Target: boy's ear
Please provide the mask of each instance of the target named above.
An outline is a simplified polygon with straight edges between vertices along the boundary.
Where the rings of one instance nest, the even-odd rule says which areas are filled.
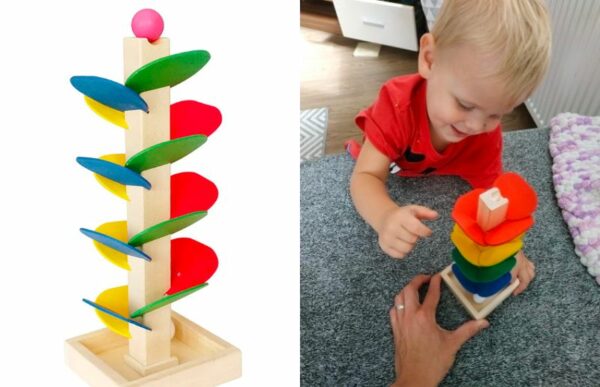
[[[435,44],[433,36],[431,33],[425,33],[420,40],[420,49],[418,57],[418,72],[423,78],[428,79],[432,68]]]

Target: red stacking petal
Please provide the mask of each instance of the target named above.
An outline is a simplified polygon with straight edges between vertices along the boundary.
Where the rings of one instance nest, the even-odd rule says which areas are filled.
[[[222,117],[218,108],[192,100],[186,100],[172,104],[170,108],[170,135],[172,139],[193,135],[203,134],[209,136],[219,127],[222,121]]]
[[[189,238],[178,238],[171,241],[171,287],[165,294],[170,295],[204,283],[208,281],[216,271],[218,267],[218,259],[213,249],[201,243]]]
[[[534,190],[529,186],[525,180],[515,173],[505,173],[493,183],[509,201],[509,205],[505,222],[492,229],[485,232],[479,227],[476,220],[479,195],[486,190],[480,189],[475,189],[459,197],[452,212],[452,217],[470,239],[483,246],[498,245],[508,242],[528,230],[533,224],[533,217],[531,216],[537,205],[537,198]]]
[[[218,197],[218,189],[214,183],[200,175],[193,172],[183,172],[171,176],[171,219],[194,212],[199,211],[207,211],[216,201]]]
[[[515,173],[505,173],[495,180],[494,185],[500,190],[501,194],[509,200],[509,205],[506,217],[509,220],[515,220],[528,217],[534,212],[537,205],[537,195],[533,189],[522,177]]]

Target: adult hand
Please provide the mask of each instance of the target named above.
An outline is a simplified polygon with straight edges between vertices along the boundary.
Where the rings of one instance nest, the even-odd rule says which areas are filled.
[[[396,380],[393,386],[437,386],[452,367],[456,354],[462,345],[481,330],[488,327],[489,323],[485,320],[472,320],[465,323],[453,331],[446,330],[438,325],[435,317],[440,295],[440,275],[436,274],[433,278],[427,275],[416,276],[395,298],[395,305],[390,311],[390,316],[395,348],[395,362]],[[422,305],[419,300],[419,288],[430,280],[430,285]]]

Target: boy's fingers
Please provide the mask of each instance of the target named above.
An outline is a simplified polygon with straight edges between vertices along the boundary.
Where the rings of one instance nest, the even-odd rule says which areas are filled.
[[[514,290],[513,295],[514,296],[515,296],[523,292],[524,290],[528,285],[530,281],[530,279],[528,278],[524,278],[524,276],[521,276],[519,279],[520,283],[518,287]]]
[[[438,273],[432,277],[430,282],[428,290],[423,303],[423,307],[427,310],[431,312],[435,315],[440,296],[440,285],[441,277]]]
[[[414,246],[418,240],[418,236],[415,234],[406,229],[406,228],[402,227],[400,234],[397,237],[397,239],[403,242]]]
[[[439,215],[437,212],[429,208],[423,206],[415,205],[411,205],[410,207],[412,212],[418,219],[432,220],[436,219]]]
[[[406,255],[407,254],[393,247],[389,246],[383,247],[382,245],[382,250],[387,254],[393,258],[397,259],[401,259],[405,257]]]
[[[404,227],[408,232],[416,235],[419,237],[424,238],[429,237],[432,233],[431,229],[423,224],[421,221],[416,218],[411,218]]]

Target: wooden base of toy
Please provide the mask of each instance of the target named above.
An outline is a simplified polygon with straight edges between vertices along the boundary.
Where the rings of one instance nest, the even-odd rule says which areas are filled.
[[[488,298],[482,303],[476,303],[473,298],[473,294],[464,289],[453,273],[450,265],[441,272],[442,278],[450,289],[463,305],[468,312],[473,318],[478,320],[484,318],[488,315],[512,293],[519,285],[519,280],[517,279],[500,292]]]
[[[241,377],[241,351],[237,348],[176,313],[172,311],[172,318],[175,328],[175,334],[171,342],[171,353],[179,361],[175,366],[144,376],[128,365],[124,359],[128,352],[128,340],[107,329],[100,330],[67,340],[65,344],[65,356],[67,364],[83,379],[92,386],[114,387],[121,386],[213,386]]]

